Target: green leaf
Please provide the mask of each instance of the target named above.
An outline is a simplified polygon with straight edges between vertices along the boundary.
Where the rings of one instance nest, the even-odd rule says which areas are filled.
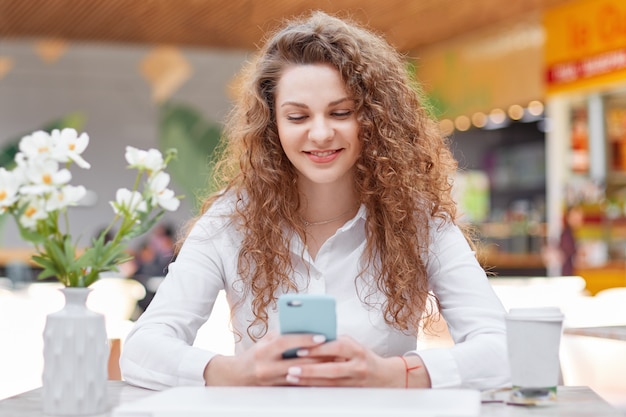
[[[119,245],[109,245],[109,247],[105,247],[106,250],[103,252],[103,256],[100,264],[98,265],[104,266],[113,265],[118,263],[118,259],[124,259],[129,257],[125,253],[125,248]]]
[[[160,210],[152,219],[148,218],[142,219],[141,223],[137,224],[127,235],[127,239],[131,239],[141,235],[145,233],[153,227],[163,216],[165,212],[164,210]]]
[[[81,286],[87,287],[94,283],[99,277],[99,272],[101,271],[93,271],[91,272],[85,276]]]
[[[67,266],[65,262],[66,258],[65,254],[61,248],[61,244],[57,241],[53,239],[47,239],[43,244],[45,250],[47,254],[55,265],[58,272],[59,277],[68,275]]]
[[[37,279],[40,280],[51,277],[59,277],[60,281],[61,280],[57,273],[53,270],[52,270],[45,268],[37,275]],[[66,285],[65,282],[61,281],[62,283]]]
[[[45,269],[47,269],[52,270],[55,274],[58,273],[55,263],[47,257],[38,255],[33,255],[31,258],[33,261]]]
[[[65,235],[63,239],[63,252],[64,250],[67,265],[72,265],[76,257],[76,253],[74,245],[72,243],[71,236],[67,235]]]

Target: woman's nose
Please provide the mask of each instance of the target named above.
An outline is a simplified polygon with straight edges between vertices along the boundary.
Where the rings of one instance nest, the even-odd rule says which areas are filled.
[[[313,122],[309,131],[309,139],[313,141],[324,141],[332,139],[333,133],[333,129],[331,125],[327,119],[321,117],[313,120]]]

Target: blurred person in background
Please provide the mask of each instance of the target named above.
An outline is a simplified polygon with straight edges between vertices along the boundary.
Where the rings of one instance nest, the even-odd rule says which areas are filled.
[[[562,231],[560,235],[558,247],[559,251],[561,268],[561,275],[566,276],[571,276],[575,274],[575,270],[578,258],[580,256],[575,234],[577,229],[583,224],[584,218],[584,213],[581,207],[575,206],[570,206],[566,208],[564,215]]]
[[[577,266],[580,264],[583,257],[583,253],[576,237],[576,231],[584,222],[584,212],[582,207],[576,205],[566,206],[562,219],[562,227],[558,239],[551,239],[542,250],[542,257],[545,264],[548,268],[554,268],[556,274],[563,276],[571,276],[575,275]]]
[[[134,314],[137,317],[144,312],[152,300],[155,294],[155,281],[167,274],[167,268],[174,258],[175,234],[173,226],[167,223],[162,223],[155,226],[147,238],[141,242],[140,246],[135,252],[133,261],[134,265],[134,270],[132,273],[132,277],[143,285],[146,292],[145,297],[137,302],[138,311]]]

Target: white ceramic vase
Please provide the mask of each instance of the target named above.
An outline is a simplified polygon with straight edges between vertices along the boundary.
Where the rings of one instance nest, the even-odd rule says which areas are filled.
[[[43,409],[45,414],[69,416],[97,414],[105,412],[108,407],[106,386],[108,374],[107,367],[109,352],[104,316],[87,308],[86,301],[91,289],[85,288],[66,287],[61,290],[65,297],[65,307],[47,316],[44,332]]]

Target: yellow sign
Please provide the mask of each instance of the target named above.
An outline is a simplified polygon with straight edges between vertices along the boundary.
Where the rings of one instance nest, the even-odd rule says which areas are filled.
[[[622,0],[578,0],[549,10],[544,15],[544,25],[546,34],[545,49],[545,78],[549,92],[556,92],[595,88],[621,81],[626,82],[626,2]]]

